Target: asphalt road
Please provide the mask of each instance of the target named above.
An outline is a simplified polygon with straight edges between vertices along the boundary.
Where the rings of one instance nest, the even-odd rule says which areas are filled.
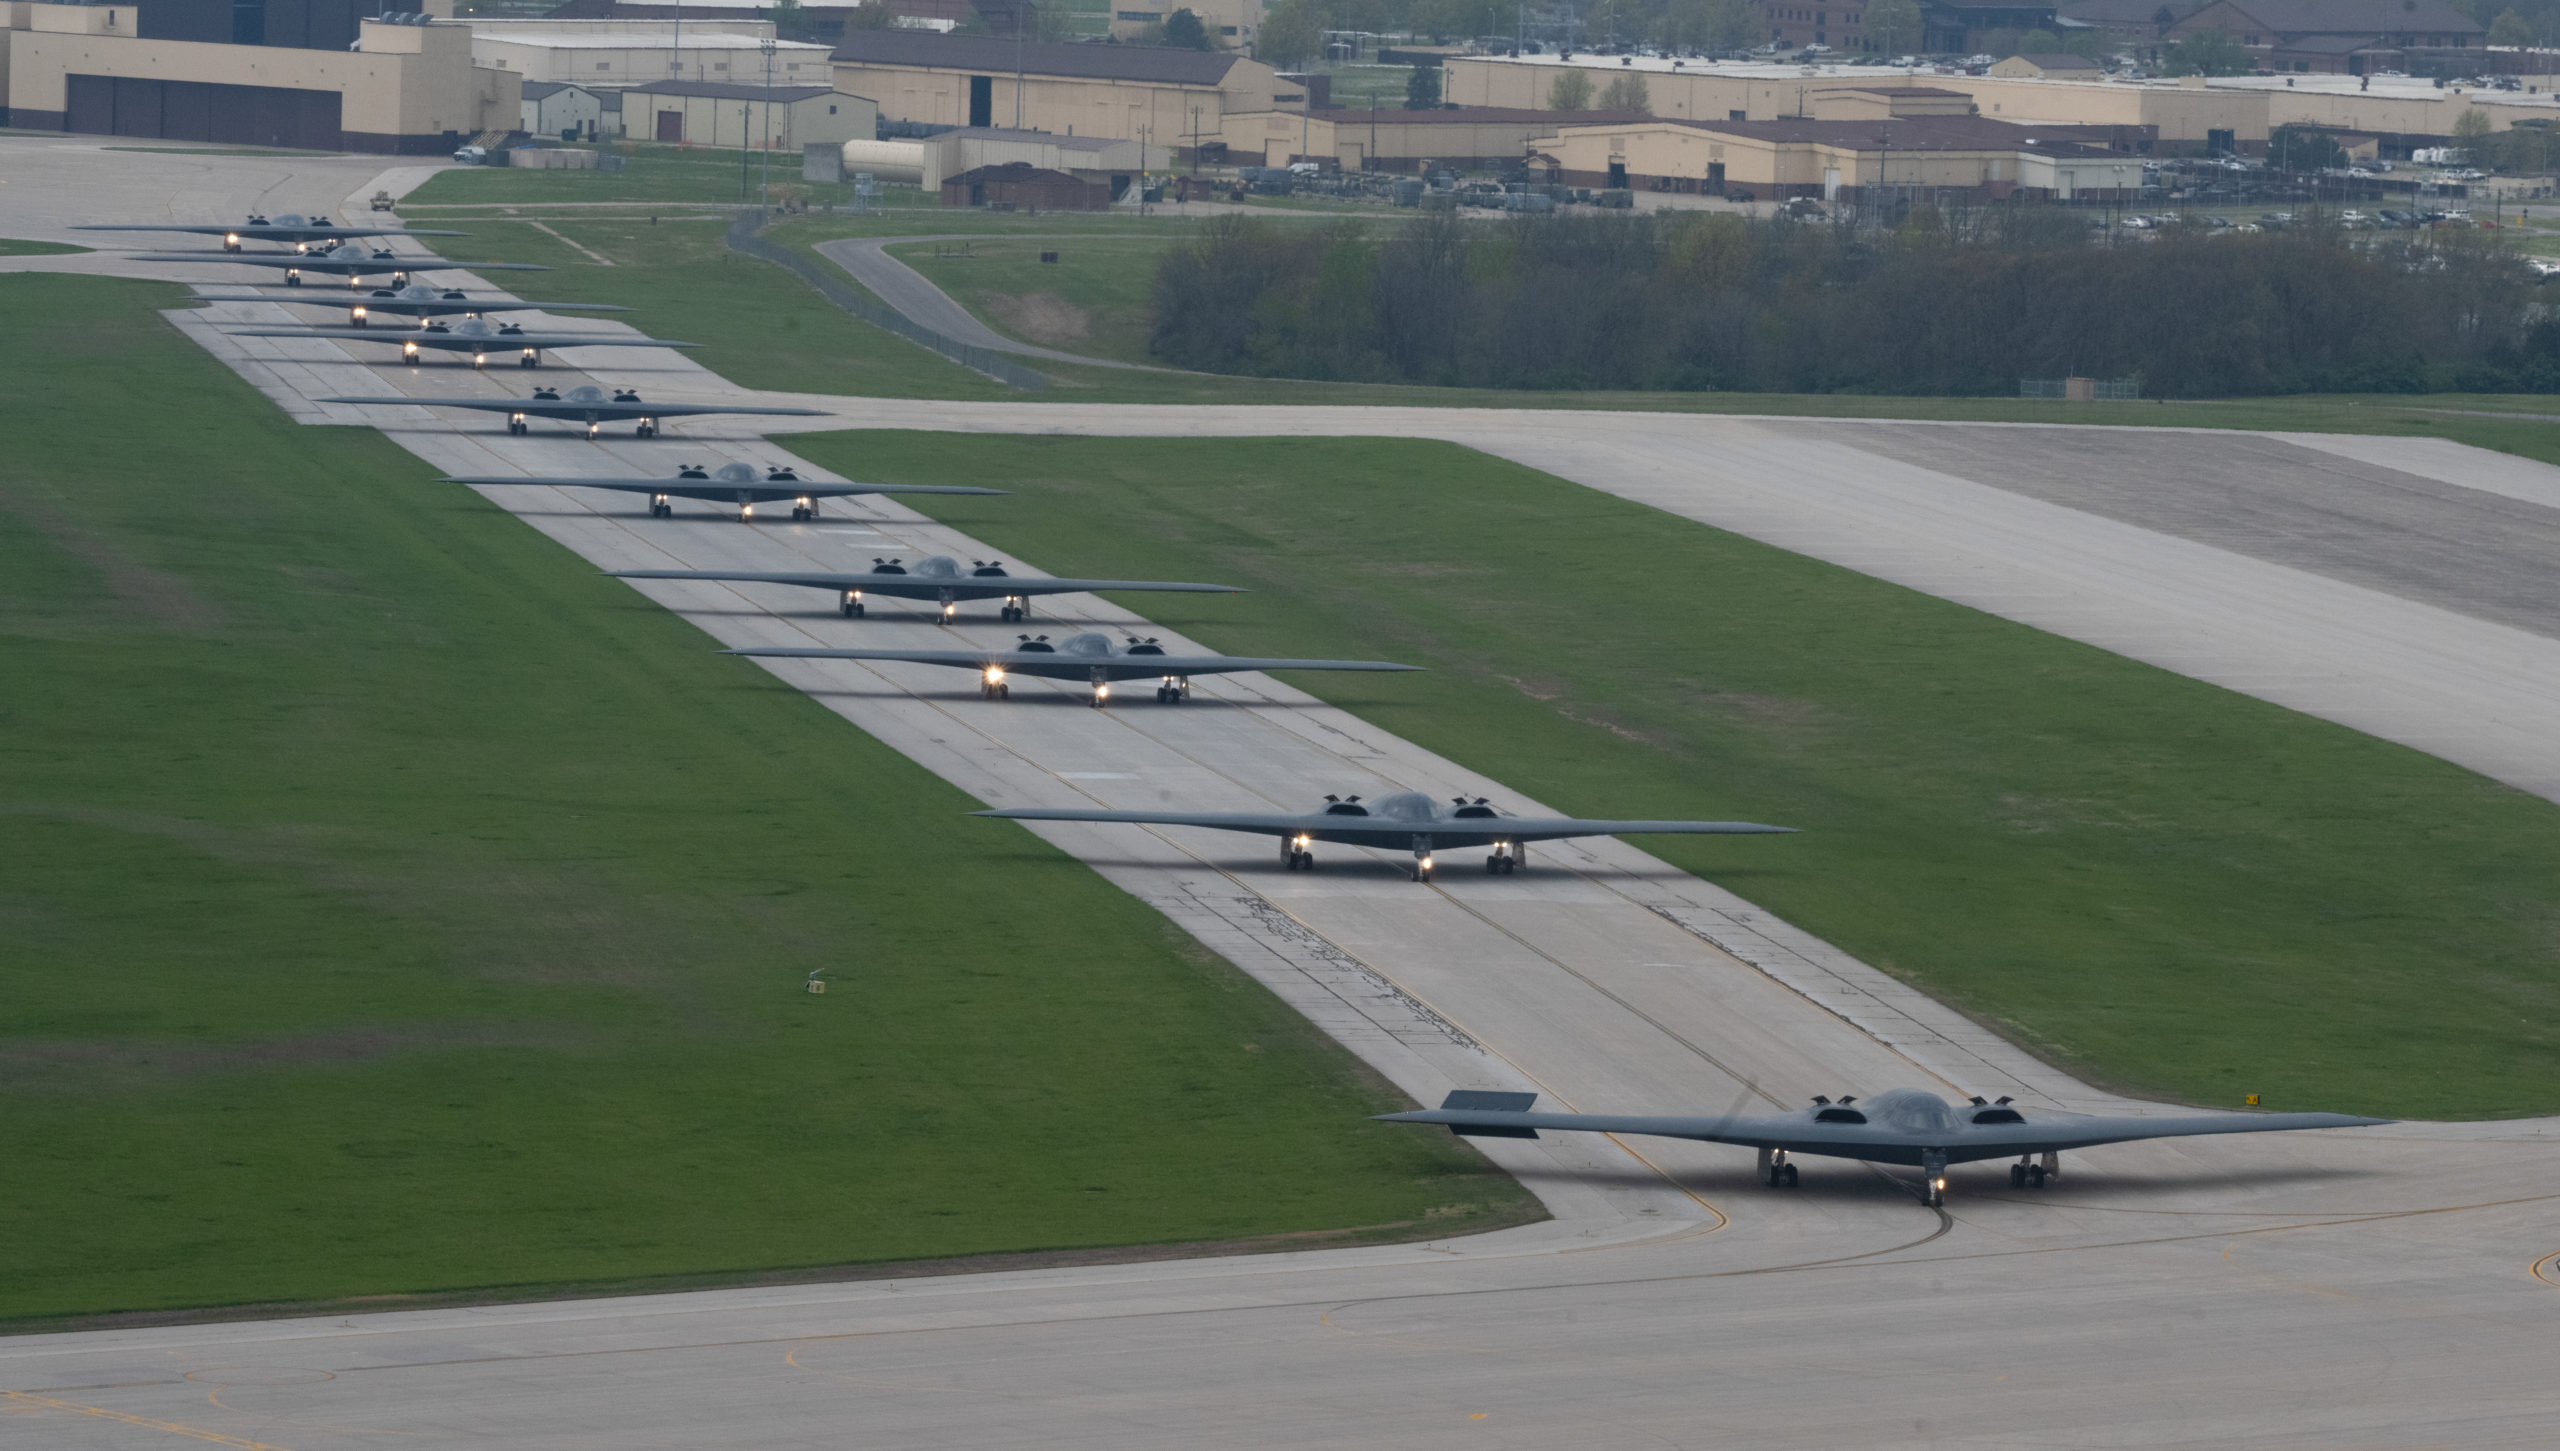
[[[1473,1240],[1364,1250],[0,1340],[0,1427],[26,1445],[332,1447],[1780,1445],[2546,1445],[2560,1245],[2560,1120],[2156,1143],[2072,1154],[2056,1189],[2012,1193],[1997,1166],[1958,1169],[1945,1214],[1922,1209],[1893,1174],[1809,1160],[1800,1190],[1759,1189],[1742,1151],[1600,1138],[1488,1143],[1557,1217]],[[1416,887],[1393,859],[1335,848],[1318,875],[1283,874],[1257,842],[1210,833],[1065,825],[1043,830],[1281,994],[1420,1100],[1453,1086],[1533,1088],[1572,1108],[1714,1111],[1906,1084],[2094,1108],[2112,1101],[1757,908],[1611,840],[1542,849],[1515,878],[1453,872]],[[2306,660],[2338,662],[2322,684],[2347,706],[2401,690],[2400,728],[2463,749],[2486,740],[2455,716],[2501,683],[2416,666],[2554,644],[2541,634],[1909,461],[1882,429],[1640,415],[826,403],[867,426],[1223,435],[1321,430],[1445,435],[1882,574],[2245,675],[2282,644],[2297,653],[2265,691],[2299,691]],[[1203,681],[1191,706],[1094,709],[1043,685],[982,703],[965,672],[777,660],[775,673],[989,803],[1303,805],[1328,791],[1409,788],[1539,805],[1265,677]],[[819,524],[742,526],[698,505],[652,522],[627,499],[521,487],[491,495],[598,565],[793,567],[897,551],[991,552],[888,501],[833,503]],[[733,419],[677,424],[663,442],[504,434],[495,419],[376,409],[394,439],[453,472],[665,471],[676,461],[798,462]],[[331,343],[222,338],[219,320],[283,316],[279,303],[179,314],[181,325],[301,418],[345,417],[307,397],[381,387],[511,393],[523,376],[368,367]],[[813,592],[655,583],[643,589],[726,643],[1009,640],[984,613],[947,628],[886,611],[844,622]],[[2072,467],[2173,473],[2225,436],[2023,430],[2019,440],[2078,448]],[[591,377],[678,397],[737,392],[691,363],[637,353],[591,361]],[[152,157],[86,170],[101,210],[158,194]],[[1093,599],[1065,599],[1042,616],[1188,641]],[[2466,471],[2473,455],[2403,452],[2364,460],[2417,478]],[[2479,468],[2505,503],[2560,478],[2510,461]],[[2324,467],[2341,455],[2275,439],[2257,468]],[[0,233],[29,232],[0,186]]]

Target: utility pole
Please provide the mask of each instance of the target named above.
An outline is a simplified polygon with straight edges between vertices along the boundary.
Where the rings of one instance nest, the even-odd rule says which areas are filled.
[[[770,204],[770,155],[772,148],[771,108],[772,104],[773,66],[777,48],[776,36],[768,35],[762,39],[761,47],[764,63],[765,110],[763,143],[762,186],[758,199],[761,206]]]
[[[752,137],[751,124],[752,106],[742,102],[741,111],[741,134],[742,138],[741,161],[741,204],[746,203],[749,184],[749,162],[751,154],[749,147]]]
[[[1014,116],[1014,129],[1019,130],[1023,125],[1024,55],[1024,34],[1027,17],[1032,8],[1028,0],[1016,0],[1017,58],[1016,89]]]
[[[677,0],[673,7],[674,17],[674,36],[670,64],[670,79],[681,83],[682,78],[681,67],[681,0]]]

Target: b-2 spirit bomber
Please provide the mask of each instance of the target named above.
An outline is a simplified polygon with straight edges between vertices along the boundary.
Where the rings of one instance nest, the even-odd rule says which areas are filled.
[[[1117,646],[1104,634],[1083,631],[1053,644],[1046,636],[1020,636],[1014,648],[987,650],[860,649],[805,647],[748,647],[723,653],[754,656],[896,661],[970,669],[979,672],[982,699],[1009,699],[1011,675],[1084,682],[1091,686],[1090,704],[1098,709],[1107,703],[1113,683],[1156,677],[1155,701],[1171,705],[1187,699],[1192,676],[1251,671],[1307,670],[1404,673],[1422,668],[1390,662],[1168,654],[1155,640],[1129,637],[1125,646]]]
[[[1484,870],[1489,874],[1511,874],[1526,860],[1526,843],[1579,837],[1645,834],[1789,834],[1794,828],[1733,821],[1627,820],[1508,816],[1481,799],[1456,798],[1445,804],[1421,792],[1400,792],[1363,803],[1361,796],[1327,797],[1325,806],[1309,813],[1124,811],[1075,808],[1004,808],[972,813],[1006,819],[1186,826],[1277,836],[1281,862],[1286,870],[1315,870],[1314,843],[1325,842],[1413,852],[1412,881],[1428,882],[1438,850],[1489,847]]]
[[[517,399],[350,396],[319,398],[314,402],[355,405],[388,405],[460,409],[508,414],[507,431],[511,434],[527,434],[532,417],[585,424],[587,439],[598,437],[602,423],[637,420],[640,439],[658,436],[660,419],[725,414],[784,416],[823,416],[823,410],[731,404],[676,404],[644,402],[635,390],[617,389],[610,394],[593,384],[562,390],[538,387],[529,398]]]
[[[477,262],[462,265],[431,254],[404,256],[385,249],[369,249],[357,243],[346,243],[324,252],[301,253],[165,252],[129,255],[125,260],[259,266],[284,269],[284,285],[300,287],[304,273],[345,277],[351,290],[362,287],[361,278],[389,273],[394,287],[406,286],[411,269],[429,270],[467,266],[472,272],[551,270],[543,265]]]
[[[467,318],[456,324],[432,323],[418,330],[400,331],[354,327],[303,326],[228,330],[228,335],[240,337],[325,339],[398,345],[405,363],[417,367],[425,350],[470,354],[473,368],[481,368],[491,356],[513,352],[520,368],[538,368],[543,350],[559,351],[586,347],[691,348],[698,344],[646,338],[528,329],[520,325],[494,323],[486,319]]]
[[[739,505],[741,522],[751,522],[755,505],[782,499],[794,500],[793,522],[819,518],[818,499],[875,494],[938,494],[997,495],[1006,491],[972,486],[837,483],[803,480],[789,467],[758,468],[736,461],[711,470],[689,465],[672,478],[545,476],[448,477],[441,481],[484,486],[536,486],[590,488],[647,495],[651,517],[672,517],[674,497]],[[724,578],[716,574],[669,571],[625,574],[620,577]]]
[[[1000,618],[1007,623],[1027,620],[1033,596],[1110,591],[1139,592],[1234,593],[1237,587],[1214,584],[1095,579],[1022,578],[1010,575],[999,560],[973,560],[965,572],[957,559],[939,555],[921,558],[911,571],[897,558],[874,558],[870,571],[841,573],[674,570],[614,571],[618,578],[696,580],[780,584],[837,591],[839,612],[848,618],[865,615],[865,594],[937,604],[942,623],[954,620],[959,603],[1001,599]],[[997,492],[989,490],[944,489],[948,492]]]
[[[1928,1091],[1900,1089],[1869,1098],[1816,1096],[1808,1109],[1785,1114],[1672,1117],[1530,1112],[1536,1094],[1471,1091],[1452,1092],[1439,1108],[1378,1116],[1385,1121],[1444,1125],[1460,1136],[1536,1138],[1542,1130],[1651,1135],[1757,1148],[1760,1175],[1770,1187],[1795,1187],[1800,1177],[1790,1156],[1804,1154],[1914,1167],[1922,1172],[1921,1200],[1926,1207],[1942,1207],[1949,1165],[2019,1156],[2010,1173],[2011,1187],[2040,1189],[2059,1172],[2058,1154],[2068,1150],[2158,1138],[2381,1125],[2390,1121],[2330,1113],[2224,1113],[2158,1116],[2095,1116],[2017,1106],[2011,1098],[1954,1105]]]
[[[583,312],[629,311],[628,307],[613,304],[528,301],[495,298],[475,299],[461,289],[441,289],[425,284],[375,289],[348,302],[350,327],[365,327],[373,315],[418,319],[455,316],[473,317],[514,311]],[[280,302],[286,299],[259,293],[199,294],[192,300],[202,302]]]
[[[332,223],[327,217],[284,213],[272,219],[252,214],[241,224],[84,224],[70,229],[135,232],[166,232],[223,237],[224,252],[239,253],[245,241],[285,243],[300,251],[317,242],[341,243],[350,239],[395,236],[464,236],[470,234],[454,230],[345,226]]]

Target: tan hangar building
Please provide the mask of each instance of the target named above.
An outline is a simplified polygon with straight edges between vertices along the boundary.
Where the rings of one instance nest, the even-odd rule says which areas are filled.
[[[468,27],[420,16],[399,24],[370,18],[351,0],[307,0],[258,6],[201,0],[148,0],[143,6],[6,4],[7,115],[13,127],[120,136],[407,155],[444,153],[483,131],[515,131],[521,120],[520,82],[515,76],[474,66]]]
[[[875,99],[885,119],[974,128],[994,127],[1150,141],[1154,146],[1191,148],[1221,140],[1223,118],[1230,113],[1273,110],[1282,96],[1303,105],[1295,87],[1283,91],[1271,66],[1241,56],[1125,45],[1025,44],[1002,38],[943,35],[921,29],[850,32],[834,52],[834,89]]]

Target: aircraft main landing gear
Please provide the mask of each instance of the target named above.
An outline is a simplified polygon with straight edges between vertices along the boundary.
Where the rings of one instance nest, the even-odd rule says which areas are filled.
[[[636,437],[645,439],[657,437],[658,431],[657,424],[652,420],[643,420],[639,423],[636,433]]]

